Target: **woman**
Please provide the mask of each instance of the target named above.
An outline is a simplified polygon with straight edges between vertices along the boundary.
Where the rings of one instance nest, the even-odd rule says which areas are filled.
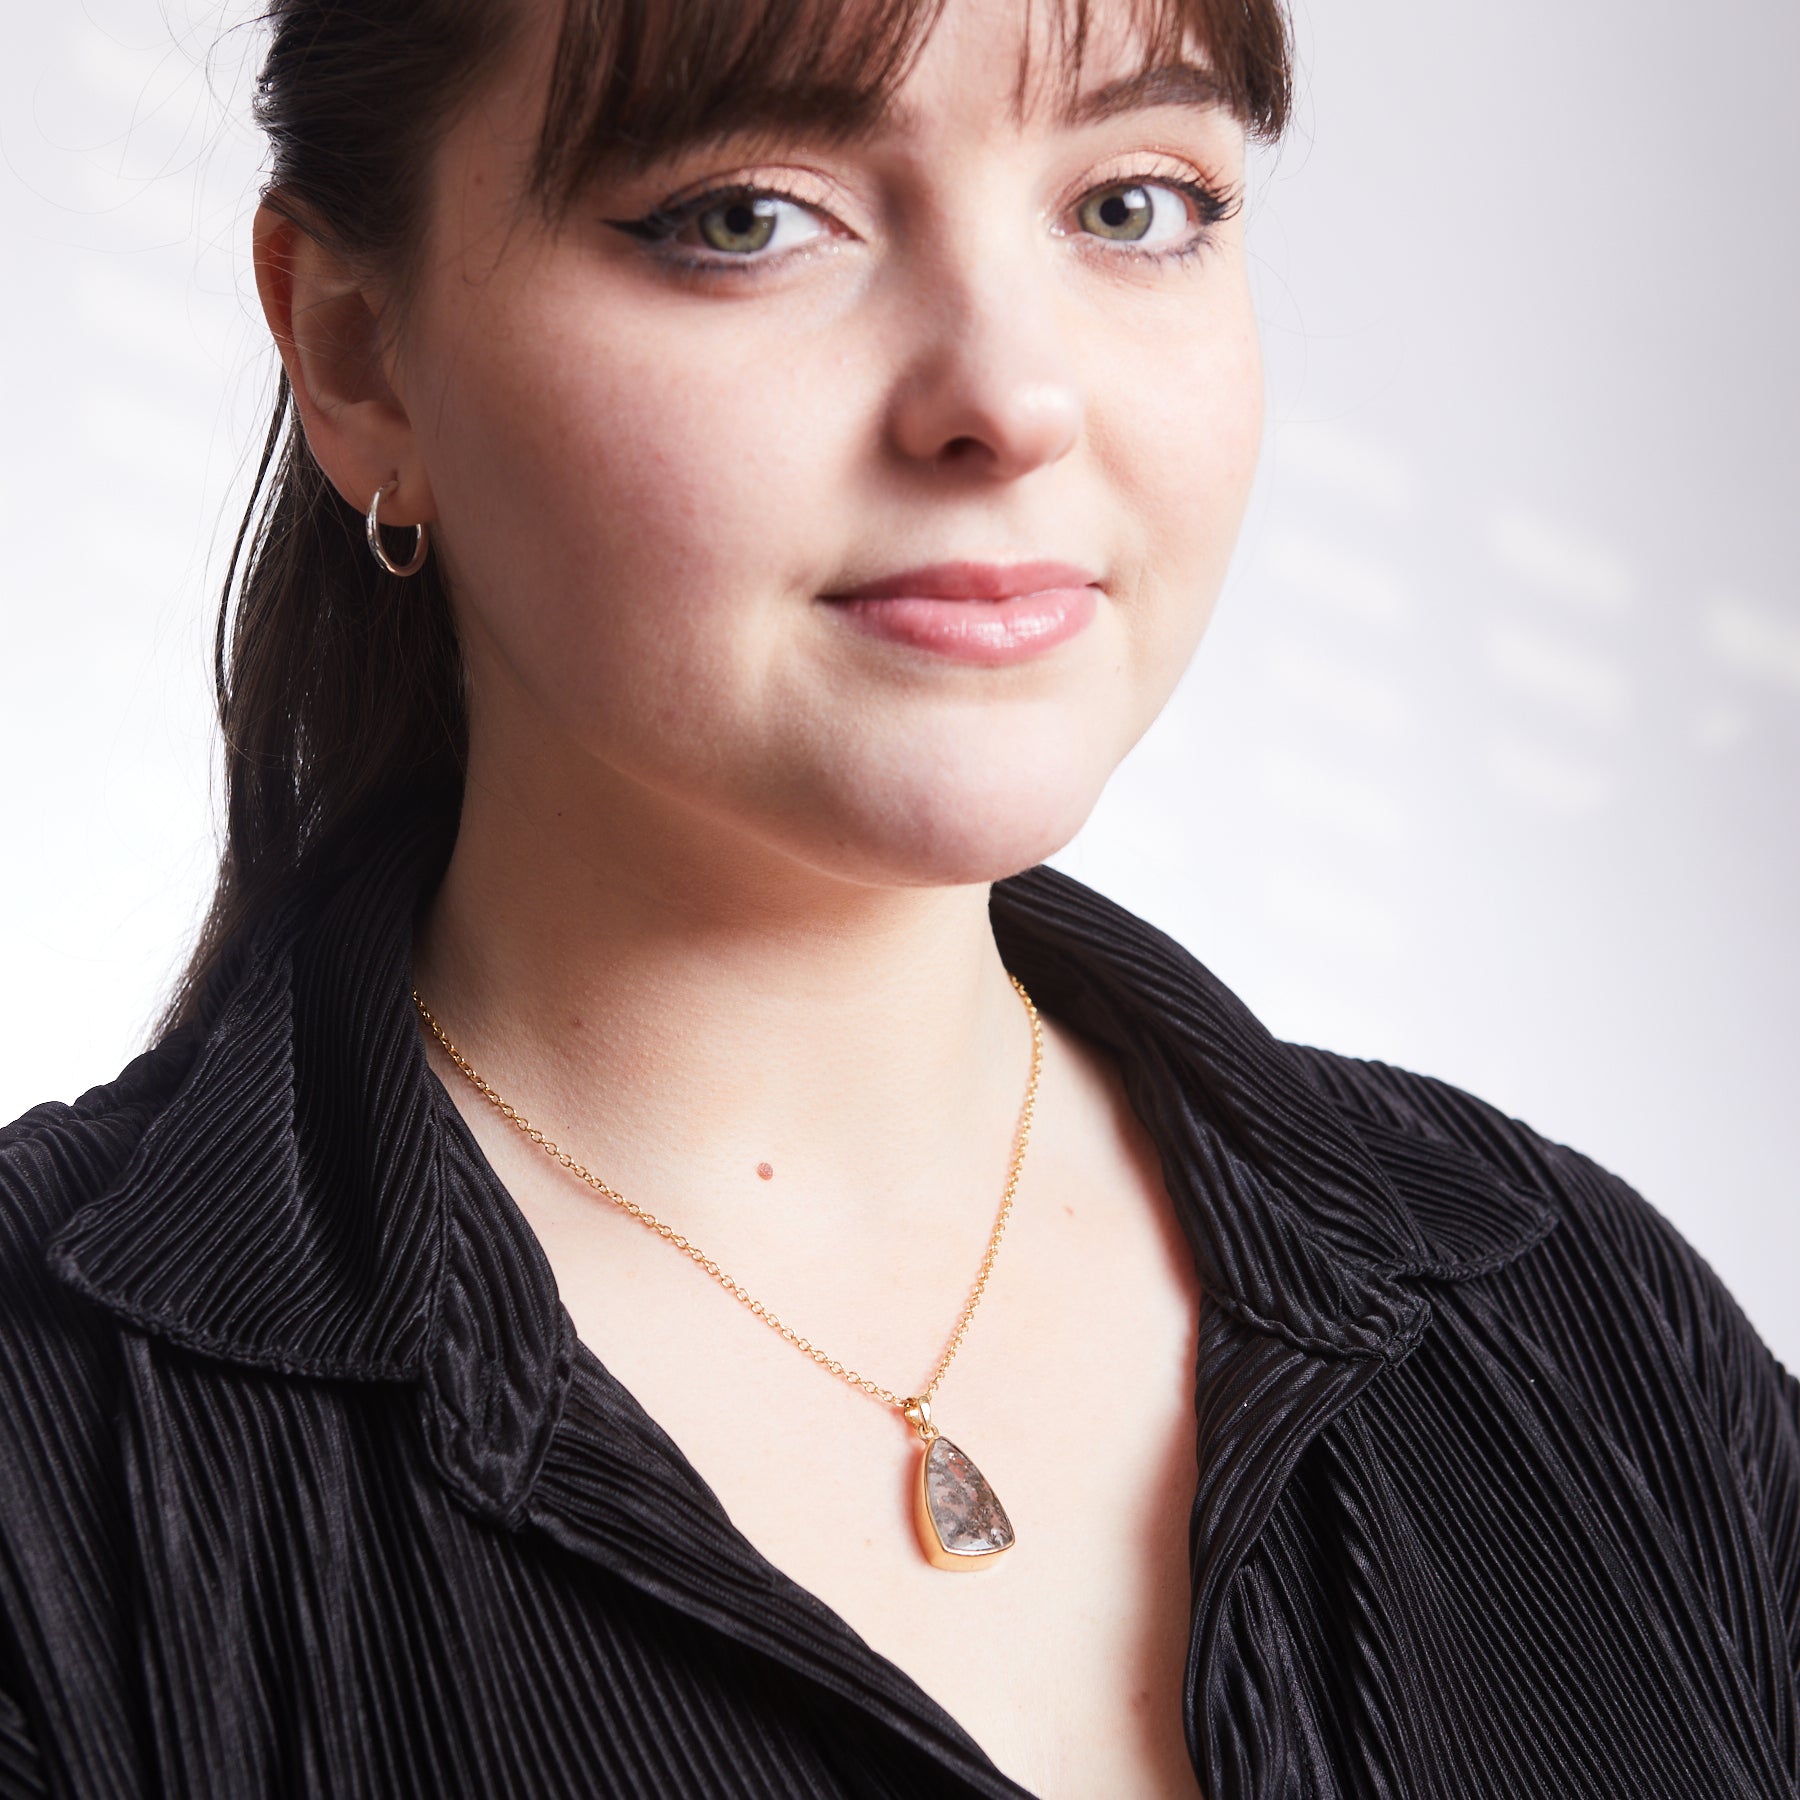
[[[258,102],[274,165],[254,244],[259,292],[287,377],[220,647],[230,835],[213,915],[161,1041],[105,1089],[27,1114],[0,1139],[4,1291],[0,1770],[16,1792],[220,1794],[1791,1795],[1800,1765],[1800,1436],[1795,1389],[1696,1257],[1615,1177],[1439,1081],[1274,1041],[1191,955],[1040,861],[1067,841],[1189,661],[1223,576],[1257,456],[1262,391],[1240,230],[1244,143],[1286,117],[1287,35],[1273,0],[1030,10],[999,0],[587,4],[281,0]]]

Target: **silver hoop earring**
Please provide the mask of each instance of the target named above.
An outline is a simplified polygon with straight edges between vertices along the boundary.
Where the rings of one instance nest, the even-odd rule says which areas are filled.
[[[381,497],[397,486],[397,479],[377,489],[371,501],[366,517],[366,535],[369,548],[381,568],[394,576],[405,577],[416,574],[425,561],[428,551],[428,537],[426,525],[420,522],[414,527],[415,541],[412,554],[405,564],[396,564],[385,551],[379,535],[378,512]]]

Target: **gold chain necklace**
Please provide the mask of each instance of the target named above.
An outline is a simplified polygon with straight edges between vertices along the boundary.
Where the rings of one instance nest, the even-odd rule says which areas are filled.
[[[505,1119],[571,1173],[688,1256],[765,1323],[831,1373],[874,1398],[897,1409],[918,1433],[922,1446],[914,1486],[914,1512],[921,1548],[933,1567],[959,1571],[989,1566],[1015,1543],[1015,1532],[1003,1507],[977,1466],[932,1423],[930,1400],[960,1346],[984,1292],[1013,1203],[1030,1136],[1042,1059],[1042,1025],[1035,1005],[1017,976],[1008,975],[1029,1016],[1032,1041],[1030,1070],[1003,1198],[970,1296],[932,1378],[918,1394],[902,1398],[823,1353],[781,1321],[695,1245],[649,1211],[626,1198],[557,1145],[492,1087],[452,1042],[415,988],[411,996],[420,1018],[454,1066]]]

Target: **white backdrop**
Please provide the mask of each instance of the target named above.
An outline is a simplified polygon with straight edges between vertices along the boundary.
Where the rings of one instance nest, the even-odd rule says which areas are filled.
[[[1308,4],[1297,14],[1304,82],[1296,133],[1260,170],[1251,231],[1270,368],[1271,435],[1237,566],[1196,668],[1060,864],[1175,932],[1280,1034],[1432,1072],[1469,1088],[1628,1176],[1712,1259],[1782,1358],[1800,1366],[1800,1050],[1793,1023],[1800,998],[1800,594],[1790,542],[1800,521],[1800,108],[1800,11],[1778,0],[1520,0],[1503,9],[1396,0]],[[10,277],[0,295],[0,682],[1,1119],[106,1078],[137,1048],[201,908],[214,853],[206,650],[210,614],[271,379],[245,257],[259,151],[243,115],[256,38],[203,0],[94,0],[9,14],[0,42],[0,213]]]

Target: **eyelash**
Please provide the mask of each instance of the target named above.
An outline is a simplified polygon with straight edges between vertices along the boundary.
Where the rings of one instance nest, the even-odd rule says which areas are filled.
[[[673,245],[675,237],[706,212],[731,201],[764,198],[781,199],[816,214],[823,208],[778,186],[740,183],[723,186],[674,204],[659,206],[636,219],[605,222],[643,241],[651,253],[684,272],[704,278],[749,276],[801,253],[799,249],[768,256],[697,255]],[[1236,212],[1240,195],[1185,176],[1130,174],[1088,190],[1081,198],[1135,186],[1158,186],[1184,195],[1196,213],[1196,232],[1180,244],[1164,250],[1141,252],[1123,250],[1121,254],[1157,264],[1178,264],[1196,257],[1212,245],[1214,229]]]

